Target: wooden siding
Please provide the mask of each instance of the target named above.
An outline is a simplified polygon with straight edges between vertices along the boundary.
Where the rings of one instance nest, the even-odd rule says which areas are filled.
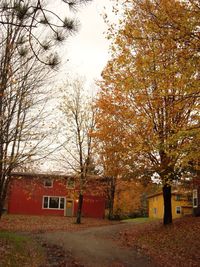
[[[78,200],[78,190],[77,186],[71,189],[67,187],[67,177],[53,178],[50,177],[53,181],[53,186],[47,187],[44,186],[44,180],[49,177],[34,176],[27,176],[23,175],[18,177],[13,177],[11,183],[9,192],[8,203],[8,213],[15,214],[43,215],[50,215],[65,216],[65,208],[61,209],[43,208],[43,197],[58,197],[73,200],[73,215],[75,216],[77,212]],[[83,202],[83,216],[88,217],[100,218],[104,218],[105,208],[105,198],[101,195],[93,195],[85,194]]]
[[[172,199],[171,197],[172,205],[172,217],[173,219],[182,217],[187,215],[192,214],[192,203],[187,199],[187,195],[180,194],[178,193],[176,194],[172,193]],[[162,219],[164,214],[164,204],[163,197],[162,193],[158,193],[154,195],[153,195],[148,198],[149,207],[148,209],[150,218],[155,218]],[[180,206],[180,213],[176,213],[179,209]]]

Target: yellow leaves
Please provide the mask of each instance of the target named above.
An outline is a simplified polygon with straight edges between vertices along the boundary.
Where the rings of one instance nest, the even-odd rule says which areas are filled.
[[[197,125],[199,118],[198,100],[200,80],[196,77],[199,70],[199,60],[197,56],[199,39],[197,34],[198,17],[196,7],[189,6],[186,2],[180,1],[167,0],[158,2],[152,1],[130,1],[134,9],[127,9],[125,18],[121,22],[125,29],[120,29],[113,45],[112,58],[104,70],[102,76],[103,80],[100,85],[101,89],[97,103],[99,110],[97,117],[97,131],[99,140],[104,141],[106,146],[110,147],[110,155],[116,151],[125,158],[131,155],[135,157],[139,154],[145,156],[151,154],[155,155],[158,162],[163,161],[159,156],[159,151],[164,150],[175,163],[180,164],[177,159],[186,157],[188,153],[183,146],[191,146],[196,137],[188,129]],[[152,162],[148,161],[149,165],[154,164],[155,157]]]
[[[117,212],[118,212],[119,208],[121,212],[123,214],[128,214],[136,212],[136,213],[140,211],[142,209],[141,196],[144,191],[144,188],[141,183],[136,182],[134,181],[130,182],[117,180],[116,189],[115,188],[116,191],[114,204],[114,211]]]

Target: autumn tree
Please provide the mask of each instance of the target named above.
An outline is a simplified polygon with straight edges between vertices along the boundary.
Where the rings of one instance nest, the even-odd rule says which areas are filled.
[[[63,162],[65,167],[67,170],[71,169],[75,176],[78,176],[79,182],[79,195],[77,217],[77,223],[80,225],[81,221],[83,198],[83,194],[88,182],[88,174],[91,174],[91,171],[94,171],[92,150],[93,142],[91,134],[94,128],[95,122],[94,116],[95,112],[90,98],[84,94],[84,82],[80,77],[71,82],[68,82],[66,86],[62,89],[63,94],[61,108],[63,114],[62,119],[62,133],[64,132],[66,136],[60,137],[60,138],[63,143],[61,157],[59,162]]]
[[[199,1],[183,1],[167,0],[151,1],[147,0],[139,1],[127,1],[124,19],[120,21],[121,28],[116,35],[112,26],[109,30],[109,39],[113,33],[112,58],[108,63],[102,74],[101,91],[98,102],[99,112],[102,121],[98,125],[98,131],[103,134],[108,118],[115,118],[115,122],[119,121],[118,126],[109,124],[109,129],[118,127],[118,130],[125,128],[127,133],[122,140],[122,144],[127,150],[127,159],[131,159],[132,163],[130,163],[137,173],[159,178],[162,184],[164,201],[164,224],[172,223],[171,200],[171,187],[174,181],[181,178],[182,173],[188,164],[199,133],[199,99],[200,95],[199,88],[199,18],[200,10]],[[103,104],[111,94],[113,100],[108,107]],[[112,112],[109,111],[112,105]]]
[[[98,156],[98,160],[97,163],[100,167],[101,173],[105,180],[105,184],[104,188],[107,201],[108,215],[108,219],[113,219],[114,217],[114,203],[116,192],[116,187],[120,179],[119,179],[123,174],[122,166],[121,153],[120,154],[118,147],[117,149],[117,144],[118,144],[120,148],[120,139],[116,140],[114,140],[115,138],[116,137],[109,133],[109,137],[105,135],[102,136],[97,134],[97,132],[96,132],[92,134],[92,135],[95,140],[95,150]],[[96,122],[98,122],[98,118],[96,116]],[[109,138],[107,139],[105,141],[105,138]],[[108,130],[110,129],[105,129]]]
[[[41,64],[37,64],[36,58],[27,56],[19,57],[12,66],[13,73],[12,77],[7,82],[7,86],[4,90],[1,103],[1,117],[0,128],[1,132],[0,139],[0,147],[1,155],[0,168],[1,172],[0,181],[0,210],[2,210],[10,181],[12,172],[26,163],[27,164],[37,157],[44,157],[48,147],[47,137],[49,134],[49,130],[50,126],[45,126],[44,120],[46,119],[47,113],[45,110],[45,103],[48,101],[47,90],[44,91],[41,87],[45,82],[47,74],[49,74],[49,70],[44,70],[44,68]],[[53,132],[51,128],[51,133],[53,136]]]
[[[137,176],[138,179],[145,181],[149,181],[151,175],[149,171],[144,172],[144,169],[138,165],[136,170],[134,163],[132,150],[133,140],[131,135],[133,128],[131,111],[132,101],[129,95],[125,92],[121,91],[109,84],[107,80],[104,80],[99,83],[101,90],[97,98],[96,103],[97,112],[96,117],[96,128],[93,134],[96,141],[96,147],[99,157],[99,163],[102,167],[102,175],[107,178],[107,182],[106,193],[108,201],[108,218],[111,219],[114,217],[114,208],[117,191],[116,188],[120,188],[129,183],[129,180]]]
[[[0,10],[1,14],[0,21],[1,30],[0,45],[0,216],[5,199],[10,179],[10,175],[13,169],[19,166],[25,158],[29,160],[34,153],[34,148],[39,147],[46,134],[41,131],[40,138],[37,134],[41,122],[34,119],[41,117],[42,107],[36,108],[36,104],[39,104],[44,98],[46,91],[40,92],[41,87],[49,73],[48,67],[56,67],[60,61],[58,57],[55,49],[58,44],[62,42],[72,33],[76,30],[77,23],[72,18],[65,18],[61,19],[58,14],[53,11],[46,6],[44,1],[37,0],[27,1],[15,0],[9,1],[5,0],[0,2]],[[69,7],[74,7],[88,1],[82,1],[57,1],[65,4]],[[32,115],[35,111],[35,116]]]
[[[100,112],[97,112],[96,117],[97,129],[101,123],[101,131],[94,131],[92,134],[96,141],[95,144],[95,150],[98,155],[98,163],[101,167],[101,175],[105,178],[106,184],[105,189],[105,193],[107,200],[108,215],[108,219],[113,219],[114,215],[114,204],[115,194],[118,177],[121,173],[120,162],[121,164],[121,155],[120,151],[121,145],[121,141],[118,135],[114,132],[112,130],[116,131],[117,127],[116,129],[114,122],[110,120],[111,117],[106,116],[106,122],[104,121],[105,119]],[[104,103],[106,108],[111,107],[110,97],[107,97],[105,103]]]
[[[128,216],[133,217],[137,217],[146,216],[147,214],[147,196],[155,186],[155,184],[149,183],[148,185],[142,181],[134,177],[131,179],[125,180],[119,179],[116,188],[116,192],[114,209],[114,213],[118,218],[122,218]]]

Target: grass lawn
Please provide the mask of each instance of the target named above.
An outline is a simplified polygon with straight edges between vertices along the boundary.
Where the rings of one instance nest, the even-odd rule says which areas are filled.
[[[168,226],[163,226],[160,221],[153,221],[145,223],[133,225],[132,229],[128,231],[124,231],[120,236],[121,242],[125,245],[131,247],[135,247],[139,251],[148,255],[160,266],[171,267],[195,267],[200,266],[200,217],[185,217],[185,218],[174,220],[173,224]]]
[[[21,236],[14,233],[4,232],[0,232],[0,266],[7,267],[27,266],[34,267],[39,267],[45,260],[45,255],[41,246],[29,237]]]
[[[138,218],[133,218],[122,220],[120,221],[122,222],[126,222],[129,223],[127,222],[140,223],[144,223],[157,220],[158,219],[153,219],[146,217],[142,217]]]

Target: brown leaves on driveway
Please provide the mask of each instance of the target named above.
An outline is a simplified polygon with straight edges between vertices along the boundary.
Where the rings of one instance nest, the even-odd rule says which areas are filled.
[[[77,231],[91,227],[101,226],[113,224],[116,224],[116,222],[112,222],[108,220],[88,218],[82,218],[82,223],[79,225],[76,224],[76,218],[69,217],[47,216],[39,216],[17,215],[4,215],[0,221],[0,231],[3,230],[15,232],[20,232],[39,233],[53,231]]]
[[[161,222],[152,222],[141,224],[137,224],[133,225],[132,229],[128,231],[121,232],[119,237],[122,244],[126,246],[137,248],[137,250],[150,256],[159,266],[172,267],[195,267],[200,266],[200,217],[184,217],[186,218],[174,220],[173,224],[168,226],[163,226]]]
[[[61,217],[53,216],[36,216],[14,215],[3,215],[0,221],[0,266],[10,267],[11,266],[21,266],[46,267],[57,266],[62,267],[66,266],[73,267],[82,267],[82,265],[74,260],[70,253],[65,251],[59,246],[50,245],[42,240],[37,239],[35,234],[39,233],[57,231],[66,231],[70,232],[75,231],[79,231],[91,227],[102,226],[116,223],[101,219],[83,218],[81,225],[75,224],[76,218]],[[34,246],[36,242],[39,246]],[[37,256],[32,256],[37,252]],[[42,261],[46,261],[45,262],[41,264]]]
[[[134,247],[140,252],[150,256],[150,258],[160,266],[171,267],[195,267],[200,266],[200,217],[187,217],[182,219],[174,220],[173,224],[168,226],[163,226],[160,221],[155,221],[139,224],[134,224],[126,230],[122,231],[116,235],[115,239],[125,246]],[[32,216],[10,215],[4,215],[0,221],[0,231],[4,230],[12,232],[17,232],[40,233],[51,231],[77,231],[91,227],[101,226],[113,224],[117,223],[106,220],[102,220],[87,218],[83,218],[82,224],[80,225],[75,224],[75,218],[44,216]],[[4,244],[4,246],[0,246],[1,249],[5,250],[9,244]]]

